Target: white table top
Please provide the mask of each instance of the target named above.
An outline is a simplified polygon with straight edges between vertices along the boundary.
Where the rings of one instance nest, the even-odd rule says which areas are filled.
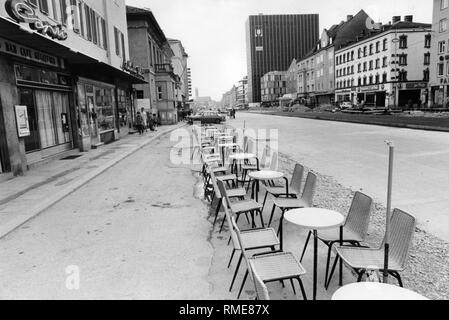
[[[234,138],[234,136],[220,136],[216,138],[219,140],[229,140]]]
[[[237,160],[247,160],[256,158],[257,157],[253,154],[249,153],[239,153],[235,154],[231,154],[229,157],[230,159]]]
[[[289,222],[308,229],[313,230],[320,230],[331,229],[342,226],[345,221],[345,217],[341,213],[334,211],[325,209],[315,208],[304,208],[302,209],[297,209],[291,210],[285,213],[284,218]]]
[[[263,180],[261,181],[269,180],[273,180],[280,179],[284,177],[284,174],[280,172],[265,170],[261,170],[263,171],[257,171],[251,172],[247,175],[251,178],[255,180]]]
[[[393,285],[374,282],[363,282],[347,285],[336,291],[331,300],[429,300],[429,299],[421,295],[410,290]]]
[[[228,143],[224,144],[219,144],[218,146],[222,148],[231,147],[236,147],[239,145],[236,143]]]

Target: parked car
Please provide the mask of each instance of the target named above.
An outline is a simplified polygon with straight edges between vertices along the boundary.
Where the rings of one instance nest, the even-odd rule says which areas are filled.
[[[346,102],[342,102],[340,105],[340,109],[343,110],[351,109],[353,108],[353,104],[351,102],[345,101]]]
[[[193,122],[199,121],[203,124],[221,124],[221,123],[226,121],[226,117],[224,115],[220,115],[218,112],[208,111],[207,112],[203,112],[199,114],[192,116],[188,117],[189,124],[193,124]]]

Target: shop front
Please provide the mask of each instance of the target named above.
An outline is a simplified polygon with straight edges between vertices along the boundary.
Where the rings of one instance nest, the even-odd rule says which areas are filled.
[[[335,100],[337,103],[348,102],[353,102],[354,93],[352,89],[343,89],[341,90],[336,90],[335,95]]]
[[[3,73],[0,91],[2,103],[2,122],[0,126],[6,138],[1,142],[3,146],[13,143],[10,138],[20,145],[19,149],[13,150],[9,147],[1,147],[2,172],[11,168],[11,153],[20,152],[20,156],[29,168],[29,166],[70,150],[74,148],[72,122],[73,113],[70,106],[74,104],[71,98],[72,86],[72,79],[63,59],[0,37],[0,73]]]
[[[429,100],[427,86],[428,88],[428,82],[418,82],[414,83],[398,83],[398,104],[400,108],[407,109],[421,109],[423,105],[427,105]]]
[[[384,83],[379,85],[372,85],[360,87],[357,88],[356,102],[361,104],[363,100],[365,106],[379,108],[383,108],[387,105],[388,95],[388,87]]]

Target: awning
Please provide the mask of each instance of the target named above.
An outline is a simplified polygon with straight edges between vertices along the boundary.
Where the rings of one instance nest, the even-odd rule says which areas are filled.
[[[72,66],[75,71],[78,66],[91,68],[96,71],[114,77],[129,81],[133,84],[143,84],[148,82],[138,77],[81,53],[74,51],[68,47],[34,31],[22,28],[20,24],[0,16],[0,36],[9,40],[59,57],[64,59]]]
[[[293,100],[297,97],[294,97],[294,94],[285,94],[285,95],[279,98],[279,100]]]

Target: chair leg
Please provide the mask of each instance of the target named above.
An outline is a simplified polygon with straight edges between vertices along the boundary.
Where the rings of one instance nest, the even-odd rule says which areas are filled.
[[[300,262],[302,262],[308,246],[308,244],[310,240],[312,233],[310,230],[304,247],[301,257]]]
[[[329,286],[332,279],[333,275],[335,271],[336,265],[337,267],[337,263],[339,260],[339,256],[337,255],[334,261],[333,266],[331,270],[331,273],[330,273],[328,281],[325,287],[326,291],[327,290]]]
[[[390,274],[398,280],[398,283],[400,287],[403,287],[403,283],[401,277],[399,273],[395,271],[389,271]]]
[[[281,216],[280,220],[277,234],[278,234],[279,237],[281,233],[281,227],[283,223],[284,218],[285,210],[284,208],[281,208]]]
[[[302,294],[304,300],[307,301],[307,298],[306,293],[304,287],[304,286],[300,277],[297,278],[297,279],[300,285],[301,290]]]
[[[243,252],[240,257],[234,273],[233,279],[231,283],[231,285],[229,291],[230,292],[232,292],[233,286],[235,282],[240,266],[243,259]]]
[[[216,222],[218,218],[219,213],[222,205],[222,199],[219,199],[219,201],[217,205],[215,219],[213,225],[215,227]]]
[[[325,280],[325,284],[327,284],[327,280],[329,273],[330,261],[331,257],[332,249],[334,242],[330,242],[329,244],[328,242],[328,251],[326,267]]]
[[[269,222],[268,227],[270,227],[273,219],[276,208],[276,205],[273,205],[273,206]]]
[[[358,272],[358,278],[357,282],[361,282],[365,273],[366,273],[366,270],[360,270],[362,271]]]
[[[239,293],[237,299],[240,299],[241,294],[243,290],[245,284],[248,276],[249,275],[249,271],[247,270],[244,277]]]
[[[262,213],[265,207],[268,196],[268,192],[266,192],[265,197],[263,202]]]
[[[265,228],[265,224],[263,218],[263,211],[258,211],[259,215],[260,213],[260,218],[262,226],[262,228]]]
[[[228,268],[229,269],[231,265],[235,254],[237,250],[234,248],[229,262],[228,265],[227,269]]]
[[[294,279],[290,279],[290,280],[293,290],[295,297],[297,293],[296,292],[295,286],[293,280]]]

